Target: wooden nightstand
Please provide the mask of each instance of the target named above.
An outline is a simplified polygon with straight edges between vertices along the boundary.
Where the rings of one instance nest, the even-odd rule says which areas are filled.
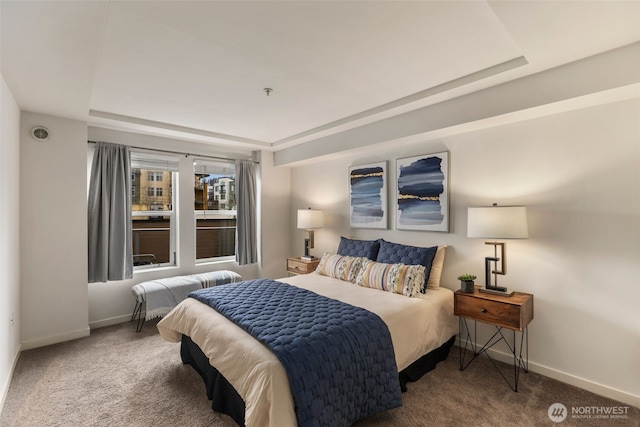
[[[517,392],[520,368],[528,373],[528,326],[534,316],[534,299],[532,294],[516,292],[510,297],[479,292],[477,286],[473,293],[466,293],[459,290],[454,293],[454,315],[459,316],[460,346],[460,370],[464,370],[478,356],[484,352],[493,361],[487,351],[500,341],[504,341],[513,355],[514,377],[513,386],[494,362],[494,365],[513,390]],[[477,321],[495,326],[496,331],[486,343],[480,347],[477,343]],[[465,365],[465,358],[467,347],[473,352],[473,356]],[[503,328],[512,330],[511,341],[507,340],[503,332]],[[467,320],[472,321],[474,331],[472,336]],[[518,347],[516,339],[516,332],[520,332],[520,342]],[[523,348],[526,352],[523,358]],[[464,348],[461,346],[464,339]]]
[[[318,265],[320,260],[318,257],[312,260],[305,260],[300,257],[292,257],[287,259],[287,274],[292,275],[306,274],[314,272]]]

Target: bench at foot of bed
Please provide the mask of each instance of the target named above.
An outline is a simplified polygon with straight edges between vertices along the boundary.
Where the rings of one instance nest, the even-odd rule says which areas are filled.
[[[136,301],[130,322],[137,321],[136,331],[140,333],[145,321],[164,316],[186,297],[191,292],[199,289],[241,281],[242,277],[233,271],[225,270],[166,278],[142,282],[131,287]],[[142,315],[143,307],[145,312],[144,318]]]

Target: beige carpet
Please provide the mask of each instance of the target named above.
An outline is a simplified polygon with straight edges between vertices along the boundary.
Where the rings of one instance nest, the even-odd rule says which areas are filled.
[[[227,417],[213,412],[205,395],[204,383],[191,367],[181,364],[178,345],[162,342],[154,325],[148,323],[140,334],[135,333],[133,324],[123,324],[92,331],[91,337],[48,347],[25,351],[21,354],[0,419],[0,426],[14,427],[137,426],[202,426],[223,427],[236,425]],[[464,372],[458,371],[458,348],[454,347],[448,359],[419,381],[409,385],[409,391],[403,394],[403,407],[359,421],[354,427],[387,426],[640,426],[640,410],[587,392],[534,373],[522,374],[519,393],[513,393],[485,357],[479,358]],[[614,407],[628,407],[625,419],[572,419],[572,407]],[[548,417],[548,408],[555,403],[563,403],[570,413],[562,423],[556,424]]]

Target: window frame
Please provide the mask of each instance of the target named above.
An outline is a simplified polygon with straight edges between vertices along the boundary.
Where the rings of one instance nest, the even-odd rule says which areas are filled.
[[[178,213],[179,208],[178,204],[179,166],[179,160],[175,157],[176,168],[159,169],[154,169],[153,160],[163,156],[146,150],[142,151],[132,150],[132,154],[135,153],[137,160],[132,159],[131,163],[132,175],[135,169],[143,170],[147,172],[147,181],[150,185],[147,188],[147,197],[159,197],[157,190],[163,188],[154,186],[156,182],[163,182],[163,179],[157,180],[158,175],[162,175],[165,172],[170,174],[171,202],[166,206],[170,209],[154,210],[152,208],[156,203],[149,203],[149,210],[133,210],[133,203],[131,208],[132,218],[131,231],[132,229],[132,240],[135,240],[134,233],[145,228],[134,230],[134,217],[166,217],[169,221],[169,261],[165,262],[134,266],[134,274],[159,268],[170,268],[179,267],[179,257],[180,249],[178,231]],[[145,163],[145,158],[149,159],[150,165],[134,166],[134,162]],[[144,194],[141,187],[139,193]],[[159,231],[151,228],[145,229],[150,230]],[[132,181],[131,188],[135,188]],[[152,191],[152,196],[148,193]]]

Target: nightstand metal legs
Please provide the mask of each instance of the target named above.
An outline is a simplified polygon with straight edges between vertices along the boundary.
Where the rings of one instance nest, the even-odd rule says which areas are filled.
[[[516,330],[511,330],[511,341],[506,337],[502,327],[493,325],[496,329],[495,333],[490,337],[484,345],[480,346],[477,342],[477,322],[472,320],[473,324],[473,335],[465,318],[460,317],[459,322],[459,337],[460,341],[459,352],[460,370],[463,371],[479,356],[484,353],[489,359],[500,374],[514,392],[518,391],[519,378],[521,369],[528,373],[528,328],[525,328],[520,334],[519,344],[516,338]],[[513,357],[513,385],[504,373],[503,370],[490,355],[488,350],[501,341],[505,343]],[[471,351],[473,355],[469,360],[465,360],[467,355],[467,350]]]

